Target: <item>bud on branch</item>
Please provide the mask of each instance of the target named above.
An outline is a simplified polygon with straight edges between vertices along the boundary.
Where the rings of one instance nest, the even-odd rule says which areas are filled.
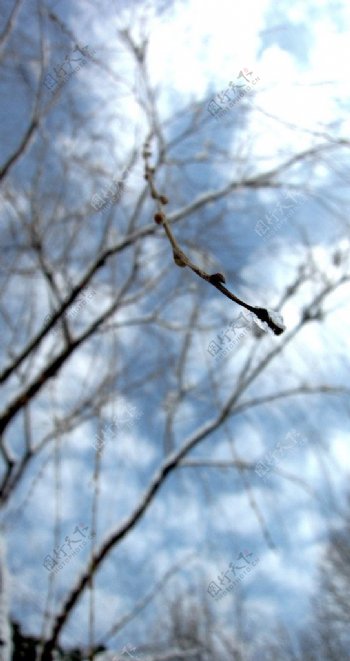
[[[169,222],[162,207],[170,202],[166,196],[159,193],[156,188],[154,182],[155,169],[149,165],[149,159],[152,154],[150,149],[149,140],[147,139],[144,146],[143,153],[143,157],[145,161],[145,172],[144,176],[149,185],[151,197],[157,201],[157,210],[154,216],[155,223],[163,226],[166,234],[172,247],[174,260],[177,266],[183,268],[187,266],[200,277],[211,284],[227,297],[254,314],[260,322],[258,325],[265,330],[269,329],[277,336],[283,333],[285,329],[282,317],[276,312],[272,310],[256,306],[252,306],[240,299],[223,285],[226,282],[225,277],[222,273],[215,273],[210,275],[193,263],[182,250],[178,244],[170,228]]]

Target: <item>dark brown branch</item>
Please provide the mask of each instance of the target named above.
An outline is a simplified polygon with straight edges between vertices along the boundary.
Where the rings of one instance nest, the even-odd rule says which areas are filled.
[[[32,118],[30,123],[20,143],[17,148],[4,165],[0,169],[0,180],[2,180],[7,174],[11,167],[26,150],[29,145],[34,133],[37,128],[39,124],[38,118],[35,111]]]
[[[56,375],[62,366],[73,352],[79,348],[114,312],[120,303],[120,300],[126,288],[130,283],[135,274],[135,264],[125,284],[119,292],[116,298],[108,309],[100,315],[98,319],[93,322],[88,329],[66,346],[56,358],[45,368],[38,375],[27,388],[23,391],[10,403],[6,409],[0,416],[0,439],[7,426],[25,404],[26,404],[40,391],[42,387],[48,380]]]
[[[22,0],[16,0],[16,1],[12,9],[9,17],[3,31],[0,35],[0,48],[3,48],[12,31],[16,18],[22,4]]]
[[[272,311],[262,307],[252,306],[239,298],[224,286],[225,281],[225,276],[221,273],[209,274],[191,261],[186,254],[182,251],[170,228],[168,219],[164,210],[164,206],[169,202],[168,198],[157,191],[154,182],[154,170],[149,163],[149,158],[151,155],[149,141],[147,138],[144,146],[143,155],[145,162],[145,178],[148,182],[152,198],[156,200],[157,204],[157,211],[154,216],[155,222],[163,226],[166,234],[172,247],[174,260],[177,266],[181,268],[188,267],[200,277],[208,282],[231,300],[253,313],[260,321],[265,322],[275,335],[281,335],[285,329],[283,323],[276,319]]]

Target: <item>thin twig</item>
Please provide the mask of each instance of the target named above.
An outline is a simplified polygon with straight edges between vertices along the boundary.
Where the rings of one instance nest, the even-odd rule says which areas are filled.
[[[208,282],[231,300],[253,313],[263,322],[265,322],[275,335],[281,335],[285,329],[284,325],[275,319],[273,312],[265,308],[251,305],[247,303],[228,290],[224,285],[226,281],[224,275],[220,273],[209,274],[192,262],[180,247],[171,230],[169,224],[164,208],[169,201],[167,197],[159,193],[155,186],[154,179],[155,169],[150,166],[149,159],[151,155],[149,139],[147,138],[144,145],[143,153],[143,157],[145,161],[145,179],[147,180],[152,198],[156,200],[157,204],[157,211],[154,216],[155,222],[163,226],[166,234],[172,247],[174,260],[177,266],[181,268],[188,267],[200,277]]]

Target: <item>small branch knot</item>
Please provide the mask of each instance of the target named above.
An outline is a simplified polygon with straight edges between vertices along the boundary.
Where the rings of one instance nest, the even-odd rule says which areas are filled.
[[[165,217],[163,213],[161,212],[156,212],[154,216],[154,219],[157,224],[163,224]]]
[[[173,255],[175,263],[180,267],[183,268],[187,266],[187,264],[183,256],[179,252],[173,251]]]
[[[209,282],[212,284],[224,283],[227,281],[222,273],[216,273],[209,276]]]

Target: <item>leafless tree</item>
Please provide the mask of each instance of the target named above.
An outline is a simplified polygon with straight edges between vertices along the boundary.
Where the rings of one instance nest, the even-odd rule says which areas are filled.
[[[304,354],[305,367],[284,380],[283,375],[291,366],[290,347],[300,347],[302,333],[325,324],[332,311],[327,302],[349,281],[349,253],[345,238],[349,224],[340,193],[326,199],[319,192],[315,172],[320,162],[340,178],[348,176],[344,168],[337,174],[333,159],[347,153],[349,141],[330,126],[314,132],[312,146],[282,155],[277,165],[256,169],[244,151],[244,127],[251,108],[245,99],[236,108],[236,136],[231,145],[221,137],[233,121],[226,115],[216,137],[205,99],[187,104],[166,118],[159,109],[159,96],[147,68],[150,37],[142,8],[133,8],[142,35],[137,40],[130,25],[119,26],[118,34],[108,45],[95,43],[92,53],[58,14],[39,1],[29,19],[25,3],[15,2],[1,35],[4,92],[14,88],[25,99],[0,172],[3,219],[2,231],[1,314],[3,365],[0,376],[4,394],[0,422],[2,528],[11,538],[23,514],[30,517],[44,483],[53,500],[46,504],[53,512],[52,547],[59,547],[64,536],[64,488],[69,470],[74,470],[81,492],[76,507],[83,513],[88,502],[92,535],[88,560],[65,593],[60,595],[51,572],[42,611],[41,660],[50,660],[79,603],[88,597],[89,631],[80,642],[92,660],[97,650],[95,618],[99,605],[97,584],[108,561],[144,518],[172,475],[184,483],[204,484],[206,472],[233,475],[253,511],[267,547],[275,546],[254,490],[256,461],[245,457],[236,449],[234,422],[253,420],[256,413],[267,408],[278,417],[284,403],[318,397],[339,398],[348,391],[344,384],[326,374],[324,380],[311,374],[316,356]],[[332,277],[318,261],[305,231],[299,227],[302,250],[287,279],[265,292],[257,282],[241,280],[242,256],[251,241],[258,211],[258,192],[294,195],[335,214],[337,224],[329,254],[334,262]],[[107,468],[112,465],[114,479],[127,486],[132,470],[122,463],[130,458],[128,443],[117,436],[122,453],[114,466],[106,427],[124,430],[120,417],[130,399],[142,416],[143,434],[153,439],[154,461],[151,470],[142,472],[142,448],[139,452],[138,498],[125,507],[119,493],[105,493]],[[234,360],[215,363],[207,342],[241,312],[241,305],[253,315],[235,346]],[[226,440],[232,458],[220,463],[212,456],[190,455],[210,438],[215,442],[219,434]],[[183,630],[184,617],[178,623],[180,637],[189,636],[187,648],[198,654],[199,634],[193,621]],[[134,125],[114,101],[129,97],[136,98],[138,118]],[[297,310],[297,317],[285,330],[271,310],[281,313],[290,306]],[[281,468],[278,473],[316,497],[303,478]],[[49,55],[53,50],[51,69],[61,71],[61,84],[50,90]],[[102,108],[98,90],[91,85],[88,72],[109,91]],[[115,616],[114,632],[131,619],[133,608]],[[72,66],[71,54],[82,70],[72,75],[62,74],[62,60]],[[287,250],[286,246],[267,261],[271,275]],[[212,173],[225,163],[227,175],[210,179]],[[315,445],[315,454],[323,459],[323,447]],[[116,65],[116,53],[125,70],[121,73]],[[118,136],[128,132],[127,147]],[[262,332],[265,323],[275,335]],[[117,127],[118,133],[104,129],[108,125]],[[285,418],[286,432],[293,422]],[[89,473],[80,485],[82,471]],[[172,643],[177,645],[175,628]]]

